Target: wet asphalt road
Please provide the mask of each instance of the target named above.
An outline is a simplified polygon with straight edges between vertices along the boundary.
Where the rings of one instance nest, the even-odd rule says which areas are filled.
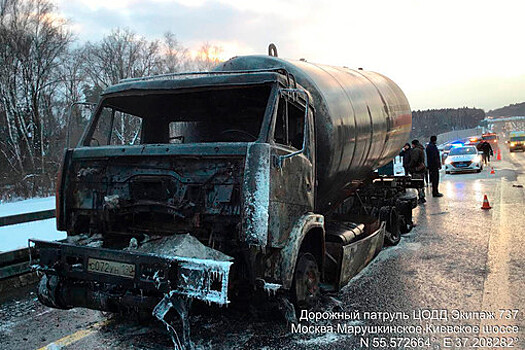
[[[412,344],[408,348],[425,349],[462,348],[488,348],[495,347],[478,338],[513,338],[512,345],[508,339],[505,344],[515,349],[525,349],[524,319],[525,303],[525,189],[516,185],[525,185],[525,153],[509,153],[503,149],[503,160],[491,162],[496,174],[490,174],[490,167],[479,174],[442,175],[440,191],[444,194],[443,198],[427,197],[428,202],[414,211],[417,226],[395,247],[385,248],[374,261],[346,286],[341,293],[331,296],[324,296],[314,311],[357,312],[361,318],[349,323],[343,320],[323,320],[300,323],[309,326],[335,326],[344,323],[356,326],[391,325],[424,325],[429,322],[414,319],[412,312],[419,309],[440,309],[470,311],[494,311],[496,320],[471,319],[465,320],[432,321],[434,325],[519,325],[518,333],[503,334],[485,333],[418,334],[386,333],[367,335],[363,337],[341,333],[291,334],[291,327],[273,313],[258,310],[229,308],[194,313],[191,319],[193,345],[199,349],[320,349],[406,348],[404,341],[396,337],[429,339],[427,344]],[[64,311],[50,309],[39,304],[32,288],[3,297],[0,313],[0,349],[173,349],[172,343],[163,326],[155,323],[146,325],[121,317],[107,316],[95,311],[79,309]],[[363,319],[364,313],[369,311],[405,312],[411,318],[394,322]],[[518,316],[500,319],[499,309],[520,309]],[[493,209],[486,211],[480,210],[485,193]],[[461,336],[461,347],[454,336]],[[457,343],[447,343],[447,336]],[[388,343],[378,343],[382,337]]]

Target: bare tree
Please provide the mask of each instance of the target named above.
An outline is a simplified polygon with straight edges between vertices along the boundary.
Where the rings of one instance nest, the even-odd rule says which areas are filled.
[[[220,46],[210,44],[209,42],[205,42],[200,48],[194,60],[194,63],[197,70],[202,71],[209,71],[218,65],[221,61],[219,57],[223,50]]]
[[[169,69],[178,69],[182,63],[184,51],[171,33],[166,35],[164,44],[157,40],[150,41],[143,37],[137,35],[129,29],[116,29],[97,43],[87,43],[83,53],[85,62],[90,62],[83,67],[91,85],[89,89],[100,90],[118,82],[123,79],[164,73]],[[136,119],[123,113],[118,113],[115,117],[114,130],[113,134],[116,135],[116,143],[127,144],[136,140],[137,130],[140,126]]]
[[[7,138],[0,145],[0,149],[5,158],[10,170],[23,179],[42,175],[46,173],[46,158],[49,141],[47,130],[54,130],[55,121],[52,111],[53,97],[58,80],[55,74],[61,56],[66,50],[71,40],[71,36],[60,19],[53,15],[53,4],[47,0],[1,0],[0,5],[0,74],[0,119]]]
[[[31,196],[37,193],[30,188],[50,189],[61,158],[61,151],[65,144],[67,122],[71,103],[80,100],[95,102],[105,88],[126,78],[191,70],[209,70],[219,63],[220,47],[207,43],[203,44],[197,57],[192,59],[173,33],[167,31],[162,40],[148,40],[128,29],[116,29],[98,42],[85,44],[78,49],[71,49],[72,38],[63,21],[58,17],[51,0],[0,0],[0,184],[18,188],[18,195]],[[122,113],[117,113],[115,123],[115,142],[125,144],[138,141],[140,122]],[[87,119],[87,114],[74,108],[71,121],[79,127],[71,129],[80,132],[81,126]]]
[[[188,70],[190,67],[190,60],[188,54],[188,50],[181,45],[172,32],[166,32],[164,35],[164,39],[162,43],[162,48],[163,62],[162,66],[163,73],[173,73]]]
[[[162,72],[162,66],[161,45],[158,40],[150,41],[137,35],[129,29],[116,29],[97,43],[87,43],[84,50],[84,57],[85,61],[90,63],[85,65],[85,72],[93,84],[104,88],[117,83],[122,79],[147,75],[157,74]]]

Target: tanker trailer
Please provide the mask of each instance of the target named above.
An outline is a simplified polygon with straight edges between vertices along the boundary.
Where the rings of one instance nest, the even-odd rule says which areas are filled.
[[[31,241],[39,255],[39,262],[33,266],[43,274],[37,293],[41,303],[56,308],[82,307],[113,312],[144,310],[161,319],[174,307],[184,320],[193,300],[221,305],[240,300],[258,291],[274,295],[290,307],[289,299],[299,308],[308,308],[323,289],[339,290],[382,249],[384,240],[394,245],[399,239],[399,231],[408,231],[415,197],[409,189],[423,184],[408,177],[380,177],[373,171],[391,160],[406,141],[411,128],[410,108],[404,94],[391,80],[377,73],[281,59],[274,56],[235,57],[210,72],[186,73],[127,79],[105,90],[77,147],[67,148],[57,183],[57,228],[67,232],[66,242]]]

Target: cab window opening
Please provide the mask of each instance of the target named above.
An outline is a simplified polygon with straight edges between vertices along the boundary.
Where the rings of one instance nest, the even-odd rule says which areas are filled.
[[[275,143],[282,145],[294,147],[295,149],[300,150],[303,148],[304,135],[305,109],[290,102],[282,98],[279,101],[275,125],[274,138]]]
[[[255,86],[200,90],[191,92],[165,93],[154,92],[144,95],[112,96],[106,98],[90,132],[82,144],[92,146],[119,145],[197,143],[220,142],[253,142],[259,139],[271,88],[269,84]]]

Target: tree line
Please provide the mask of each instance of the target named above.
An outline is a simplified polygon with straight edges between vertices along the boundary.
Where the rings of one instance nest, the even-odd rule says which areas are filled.
[[[196,57],[191,57],[188,49],[181,44],[173,33],[167,31],[161,39],[149,40],[128,29],[117,28],[97,42],[79,43],[73,36],[68,23],[56,16],[57,8],[48,0],[0,0],[0,200],[18,197],[44,196],[53,192],[55,178],[66,143],[68,116],[78,126],[89,117],[90,110],[79,106],[70,109],[71,104],[78,101],[96,102],[105,88],[127,78],[184,71],[202,71],[209,70],[219,63],[217,56],[221,51],[220,47],[205,42]],[[72,127],[72,131],[78,134],[80,129]],[[74,139],[77,135],[69,135]]]
[[[460,130],[474,128],[479,125],[480,121],[485,118],[485,112],[481,109],[464,107],[462,108],[455,108],[422,110],[412,111],[412,130],[410,139],[418,139],[421,141],[428,141],[430,136],[439,134],[454,130]]]
[[[525,116],[525,102],[520,103],[512,104],[500,108],[488,111],[487,114],[488,116],[497,117],[504,117],[521,116]]]

